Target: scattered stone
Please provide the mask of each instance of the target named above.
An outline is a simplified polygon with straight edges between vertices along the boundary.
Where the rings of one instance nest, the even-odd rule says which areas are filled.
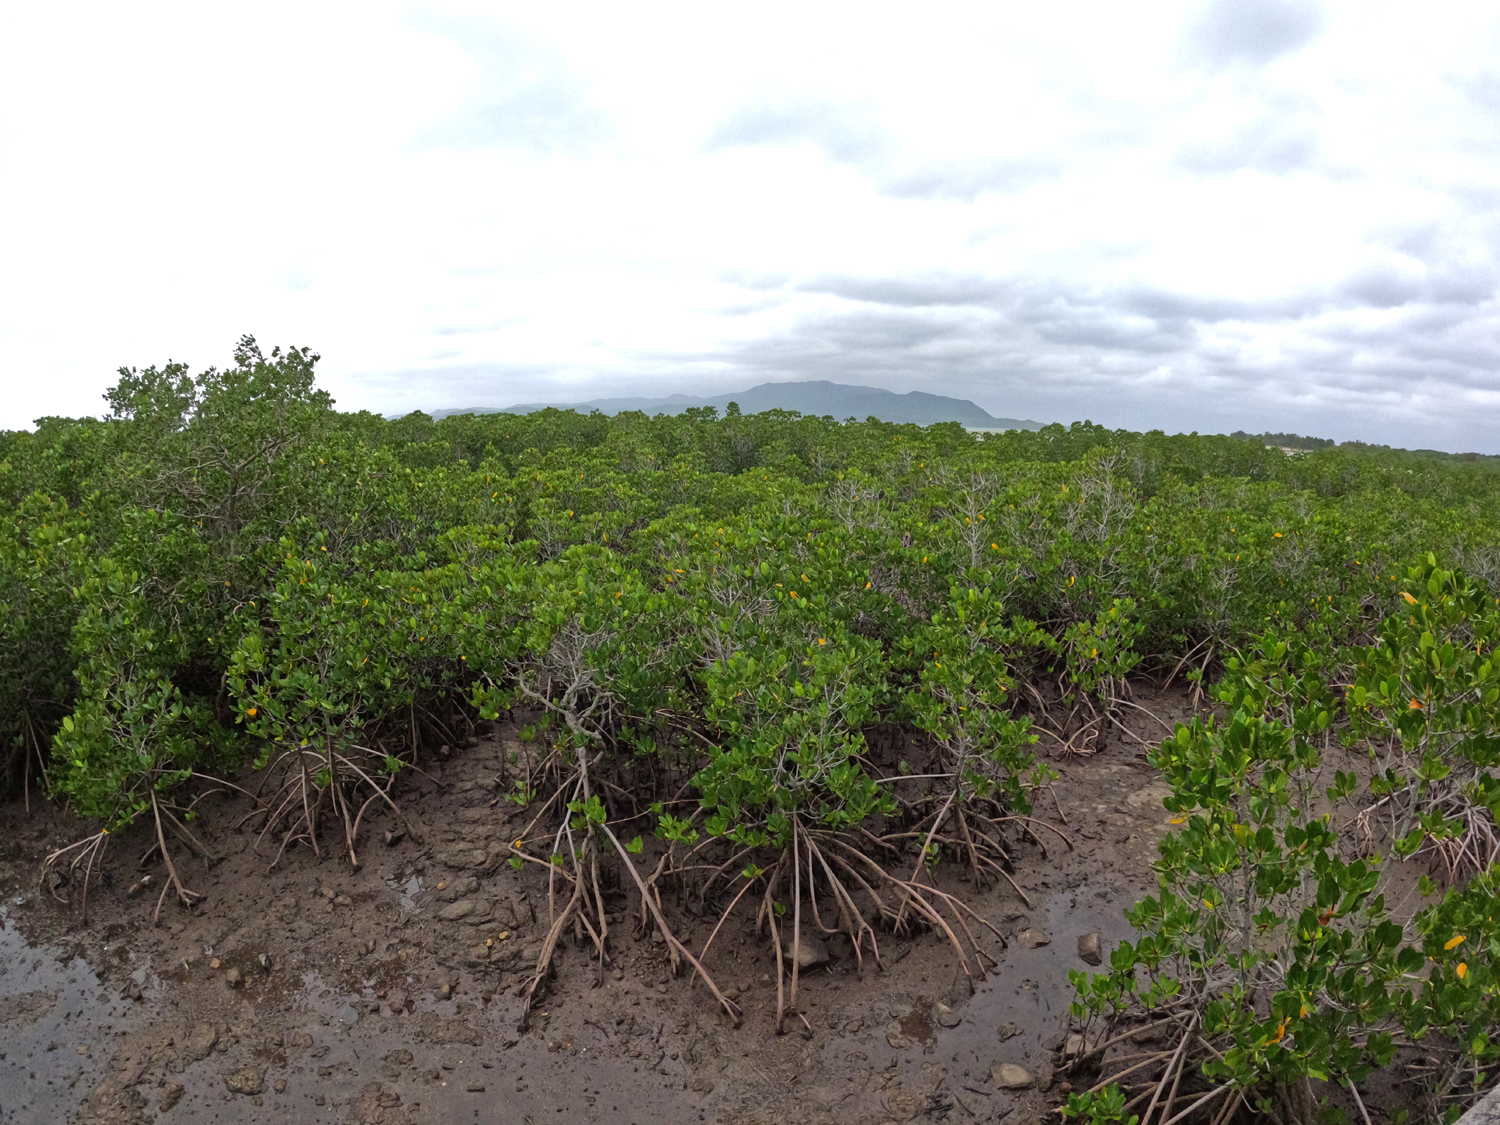
[[[999,1038],[1003,1041],[1008,1040],[1016,1036],[1021,1034],[1023,1030],[1020,1026],[1013,1023],[1007,1023],[999,1026],[997,1030]]]
[[[1077,948],[1079,957],[1086,963],[1092,966],[1099,966],[1102,962],[1102,952],[1101,937],[1098,932],[1092,932],[1080,936],[1077,940]]]
[[[244,1067],[239,1069],[227,1072],[222,1076],[226,1086],[231,1093],[245,1095],[258,1095],[264,1090],[264,1071],[255,1067]]]
[[[237,969],[231,968],[225,972],[224,978],[227,984],[232,988],[238,988],[242,982],[242,976]]]
[[[404,1049],[397,1049],[388,1053],[382,1060],[382,1072],[388,1077],[393,1079],[398,1077],[414,1064],[414,1056],[411,1051]]]
[[[205,1022],[196,1024],[188,1033],[181,1038],[178,1045],[185,1061],[190,1062],[200,1061],[209,1055],[218,1041],[218,1034],[213,1025]]]
[[[922,1113],[926,1104],[925,1099],[898,1086],[885,1092],[881,1098],[884,1109],[891,1119],[898,1122],[915,1121]]]
[[[945,1028],[955,1028],[961,1023],[961,1015],[944,1003],[937,1003],[934,1008],[934,1015],[938,1024]]]
[[[904,1029],[900,1020],[893,1020],[884,1028],[887,1041],[892,1049],[903,1050],[914,1046],[913,1041],[905,1035]]]
[[[385,846],[389,847],[393,847],[400,843],[405,837],[405,830],[386,830],[383,837]]]
[[[476,904],[472,899],[463,899],[444,907],[439,913],[439,919],[445,921],[457,921],[467,917],[474,911]]]
[[[169,1083],[162,1089],[159,1105],[159,1113],[165,1113],[172,1109],[180,1101],[184,1094],[184,1088],[181,1084]]]
[[[1024,1067],[1010,1063],[995,1063],[991,1069],[991,1079],[997,1087],[1004,1089],[1021,1089],[1031,1087],[1035,1082],[1035,1076]]]
[[[467,1092],[472,1093],[484,1093],[486,1089],[485,1085],[480,1083],[469,1083],[466,1088]]]
[[[285,1093],[288,1086],[287,1078],[280,1078],[275,1082],[274,1087],[275,1092],[279,1094]]]
[[[450,999],[453,993],[453,989],[451,983],[443,983],[437,991],[438,997],[443,1000]]]
[[[828,963],[830,956],[827,944],[820,939],[810,936],[803,936],[797,944],[797,960],[799,969],[804,970],[819,967]],[[793,954],[793,942],[789,939],[783,939],[783,956],[790,960]]]
[[[318,893],[325,899],[332,901],[335,896],[335,892],[333,888],[326,884],[320,886]]]
[[[1063,1055],[1065,1059],[1072,1059],[1084,1054],[1085,1042],[1083,1035],[1075,1033],[1069,1036],[1063,1047]]]
[[[1016,939],[1022,947],[1031,949],[1050,944],[1050,937],[1043,931],[1027,928],[1016,935]]]
[[[473,876],[464,876],[455,879],[445,884],[439,884],[440,900],[446,902],[453,902],[479,891],[479,880]]]
[[[351,897],[346,894],[340,894],[334,898],[334,904],[338,906],[347,907],[351,907],[354,905]]]

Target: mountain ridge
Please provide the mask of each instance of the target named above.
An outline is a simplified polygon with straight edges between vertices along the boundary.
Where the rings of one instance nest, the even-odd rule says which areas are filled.
[[[731,402],[737,403],[742,413],[751,414],[775,409],[792,410],[805,415],[864,418],[872,416],[887,422],[927,425],[955,421],[970,429],[1039,429],[1042,425],[1032,420],[993,416],[970,400],[917,391],[898,393],[878,388],[821,381],[765,383],[737,392],[712,396],[694,396],[678,393],[657,398],[641,397],[604,398],[574,403],[526,403],[503,407],[476,407],[441,409],[429,413],[435,419],[461,414],[528,413],[549,408],[586,412],[597,410],[610,415],[635,410],[650,414],[677,414],[691,408],[714,407],[722,414]]]

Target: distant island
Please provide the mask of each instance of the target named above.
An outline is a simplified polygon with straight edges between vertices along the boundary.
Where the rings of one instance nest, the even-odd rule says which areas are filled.
[[[680,413],[691,408],[714,407],[722,414],[731,402],[737,403],[741,412],[748,414],[780,409],[807,415],[860,419],[874,417],[886,422],[924,425],[955,421],[972,430],[1040,430],[1040,422],[993,416],[971,401],[917,391],[901,394],[877,388],[840,384],[828,381],[769,382],[738,392],[707,397],[676,394],[662,398],[610,398],[577,403],[531,403],[500,407],[474,407],[436,410],[429,413],[435,419],[461,414],[528,413],[549,408],[587,412],[596,410],[609,415],[636,410],[651,415]]]

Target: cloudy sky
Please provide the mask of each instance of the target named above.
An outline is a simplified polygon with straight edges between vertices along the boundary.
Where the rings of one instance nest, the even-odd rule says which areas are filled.
[[[314,347],[340,407],[389,411],[631,394],[720,393],[771,380],[822,379],[969,397],[997,415],[1175,430],[1278,429],[1404,445],[1500,451],[1500,8],[1493,4],[1304,3],[1299,0],[1159,0],[1155,3],[840,5],[319,4],[11,4],[0,18],[0,428],[22,427],[41,414],[96,414],[119,365],[225,363],[239,334]]]

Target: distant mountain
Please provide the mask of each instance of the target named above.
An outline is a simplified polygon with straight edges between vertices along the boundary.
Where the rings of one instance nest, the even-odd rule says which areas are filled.
[[[615,398],[576,403],[533,403],[502,407],[479,407],[437,410],[430,413],[434,419],[458,414],[527,413],[552,407],[586,413],[595,409],[611,415],[626,411],[640,411],[649,415],[680,413],[690,408],[712,406],[722,415],[730,402],[737,402],[742,413],[751,414],[776,409],[795,411],[804,415],[865,419],[872,416],[886,422],[925,425],[955,421],[970,429],[994,430],[1013,429],[1037,430],[1041,425],[1033,421],[992,416],[972,401],[921,392],[900,394],[877,388],[839,384],[826,381],[765,383],[740,392],[709,397],[675,394],[662,398]]]

